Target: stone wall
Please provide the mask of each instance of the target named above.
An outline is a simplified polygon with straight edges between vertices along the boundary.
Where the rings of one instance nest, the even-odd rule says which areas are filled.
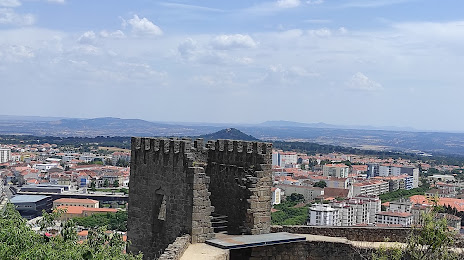
[[[195,240],[199,240],[213,237],[211,223],[207,224],[212,209],[208,208],[209,202],[209,194],[204,192],[208,181],[201,167],[193,167],[190,140],[175,140],[148,138],[132,138],[132,145],[131,172],[129,185],[130,189],[128,216],[128,238],[131,242],[129,248],[130,252],[143,252],[146,260],[158,257],[178,236],[194,233]],[[194,187],[199,188],[198,192],[194,194]],[[198,217],[203,219],[197,222]]]
[[[129,249],[133,253],[143,252],[146,260],[159,257],[163,252],[176,238],[185,234],[191,234],[191,243],[204,242],[214,236],[211,220],[213,211],[220,215],[228,216],[228,231],[233,234],[261,234],[270,232],[271,166],[272,146],[266,143],[220,140],[208,143],[205,148],[201,139],[193,141],[189,139],[132,138],[131,171],[129,186],[130,188],[128,214],[128,238],[131,242]]]
[[[211,201],[215,208],[215,213],[219,215],[224,215],[228,217],[228,234],[262,234],[270,232],[270,207],[272,178],[271,167],[272,148],[270,143],[248,142],[225,140],[207,143],[208,153],[208,160],[206,168],[206,173],[211,179],[210,189],[211,193]]]
[[[209,198],[210,194],[208,190],[210,179],[204,172],[203,168],[199,167],[195,167],[196,173],[194,176],[193,197],[192,220],[192,230],[191,234],[192,238],[192,243],[204,243],[205,241],[214,237],[212,225],[211,220],[211,214],[214,210],[214,206],[211,206],[211,202]]]
[[[230,250],[230,260],[348,260],[355,260],[370,259],[372,249],[361,248],[357,248],[348,243],[317,241],[303,241],[305,242],[292,243],[266,246],[243,249]]]
[[[303,234],[308,234],[325,236],[332,237],[344,237],[349,240],[356,241],[379,242],[385,241],[387,240],[391,242],[405,242],[411,231],[411,228],[389,228],[367,227],[328,227],[306,226],[271,226],[271,232],[285,232]]]
[[[343,237],[349,240],[354,241],[377,242],[382,242],[386,241],[393,242],[406,242],[409,235],[414,230],[410,228],[366,227],[337,227],[333,226],[329,227],[305,226],[271,226],[271,233],[280,232],[286,232],[300,234],[305,234],[318,235],[330,237]],[[464,238],[458,235],[455,239],[455,246],[459,248],[464,248]]]
[[[191,239],[190,235],[185,235],[180,237],[179,237],[165,249],[163,254],[157,259],[159,260],[179,260],[190,244],[190,239]]]

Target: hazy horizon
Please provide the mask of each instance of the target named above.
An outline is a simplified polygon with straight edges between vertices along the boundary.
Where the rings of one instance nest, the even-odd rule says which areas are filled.
[[[306,122],[283,120],[272,120],[256,122],[218,122],[196,121],[169,121],[149,120],[141,118],[123,118],[115,116],[82,118],[70,117],[37,116],[29,115],[0,115],[0,121],[3,117],[8,118],[18,118],[16,119],[26,118],[37,121],[48,121],[64,119],[69,119],[86,120],[106,118],[115,118],[125,120],[142,120],[155,123],[176,124],[182,125],[213,126],[233,127],[240,126],[257,126],[262,125],[264,126],[268,123],[276,123],[271,126],[277,125],[280,123],[285,124],[287,123],[291,126],[298,126],[299,123],[304,127],[312,127],[312,125],[317,128],[324,128],[325,125],[329,128],[369,130],[397,131],[408,132],[427,132],[450,133],[464,133],[464,131],[431,130],[429,129],[417,129],[408,127],[377,125],[340,125],[330,124],[323,122]]]
[[[445,2],[408,0],[381,1],[359,0],[336,1],[320,0],[221,1],[205,0],[149,1],[29,0],[0,0],[0,76],[2,84],[2,115],[82,118],[115,117],[164,122],[204,122],[250,124],[281,120],[305,123],[323,123],[340,126],[371,126],[379,128],[408,128],[420,131],[464,132],[464,122],[456,116],[464,109],[461,98],[464,94],[461,84],[464,80],[462,50],[464,43],[464,2],[455,0]]]

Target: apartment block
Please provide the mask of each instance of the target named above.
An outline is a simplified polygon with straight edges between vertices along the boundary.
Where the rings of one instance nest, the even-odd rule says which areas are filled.
[[[327,165],[323,165],[323,176],[329,176],[339,178],[348,178],[349,170],[349,166],[348,166],[344,164],[325,164]]]

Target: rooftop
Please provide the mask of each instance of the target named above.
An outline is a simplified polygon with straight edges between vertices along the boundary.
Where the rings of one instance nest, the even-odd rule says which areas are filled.
[[[60,203],[89,203],[94,204],[99,202],[97,200],[87,199],[83,199],[65,198],[61,198],[56,200],[53,202]]]
[[[34,203],[50,197],[49,196],[39,195],[18,195],[11,198],[10,202],[14,204],[19,203]]]

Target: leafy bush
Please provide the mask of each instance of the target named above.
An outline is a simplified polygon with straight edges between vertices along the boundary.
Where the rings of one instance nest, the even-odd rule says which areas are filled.
[[[130,254],[123,253],[126,245],[119,234],[110,235],[106,234],[104,228],[90,229],[88,239],[82,243],[77,243],[76,229],[72,222],[67,222],[60,234],[54,237],[49,237],[36,233],[26,224],[26,220],[21,217],[12,204],[8,204],[4,212],[0,214],[0,259],[64,259],[74,259],[78,260],[89,259],[142,259],[142,255],[135,256]]]

